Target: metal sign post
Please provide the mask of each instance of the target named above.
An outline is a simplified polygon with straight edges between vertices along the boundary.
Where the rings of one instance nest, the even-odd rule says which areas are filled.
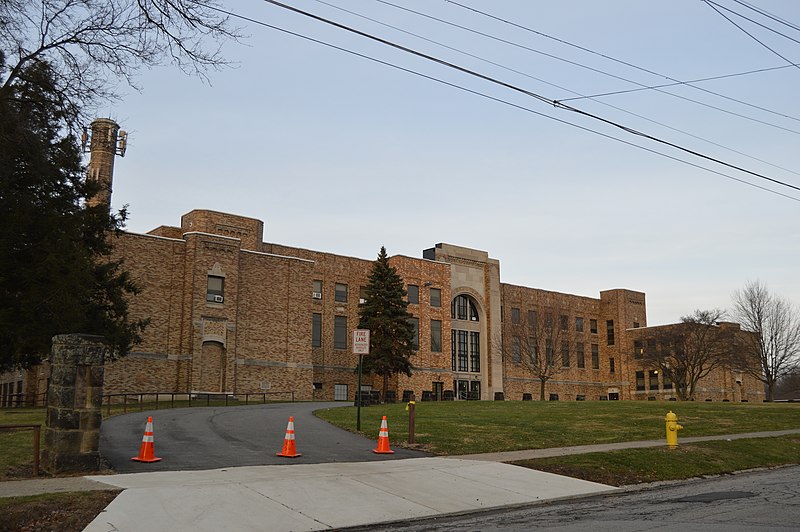
[[[358,364],[358,384],[356,392],[357,418],[357,431],[360,431],[361,427],[361,418],[360,413],[362,398],[361,390],[362,376],[362,358],[364,354],[369,354],[370,342],[370,331],[365,329],[357,329],[353,331],[352,343],[353,347],[353,353],[359,355]]]

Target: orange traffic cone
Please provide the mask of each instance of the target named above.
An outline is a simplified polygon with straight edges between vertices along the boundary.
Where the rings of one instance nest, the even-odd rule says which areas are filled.
[[[132,460],[135,461],[150,463],[162,460],[163,458],[155,457],[154,448],[153,426],[152,417],[148,417],[146,426],[138,457],[133,457]]]
[[[301,453],[297,453],[296,450],[295,434],[293,416],[290,416],[286,431],[282,450],[280,453],[276,453],[276,456],[289,457],[293,458],[301,456]]]
[[[394,454],[394,452],[390,449],[386,416],[383,416],[380,428],[378,442],[378,447],[372,451],[373,453],[382,454]]]

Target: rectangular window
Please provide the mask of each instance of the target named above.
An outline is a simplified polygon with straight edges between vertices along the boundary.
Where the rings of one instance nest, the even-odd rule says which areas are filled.
[[[518,308],[512,308],[511,311],[511,320],[512,324],[519,324],[520,322],[520,309]]]
[[[576,332],[580,333],[584,332],[584,321],[583,317],[576,317],[575,320],[575,328]]]
[[[538,366],[539,361],[538,346],[535,337],[529,338],[528,353],[529,363],[534,367]]]
[[[457,331],[458,335],[458,371],[468,371],[468,331]]]
[[[322,315],[319,313],[312,313],[312,347],[321,347],[322,343],[321,339],[322,331]]]
[[[585,360],[584,343],[578,342],[576,344],[576,348],[577,368],[585,368]]]
[[[644,371],[638,371],[635,373],[636,379],[636,390],[639,391],[644,391],[645,389],[645,378]]]
[[[615,343],[614,332],[614,321],[612,320],[607,320],[607,345],[614,345]]]
[[[219,276],[209,275],[207,281],[207,301],[211,302],[222,303],[224,300],[224,277]]]
[[[430,331],[430,348],[431,352],[438,353],[442,352],[442,320],[431,320]]]
[[[347,349],[347,316],[335,316],[334,321],[334,349]]]
[[[592,369],[599,369],[599,348],[598,344],[591,344],[591,359]]]
[[[359,305],[361,305],[366,304],[368,296],[368,290],[366,286],[360,286],[359,289]]]
[[[537,315],[536,311],[530,310],[529,310],[527,314],[527,322],[530,329],[532,330],[535,328],[537,321]]]
[[[662,377],[663,385],[663,389],[666,390],[670,390],[673,388],[673,384],[670,378],[665,374]]]
[[[553,344],[551,339],[546,339],[546,362],[548,366],[554,366],[554,351]]]
[[[547,331],[551,331],[553,328],[553,317],[552,313],[546,312],[544,315],[544,329]]]
[[[312,280],[312,299],[322,299],[322,280]]]
[[[644,356],[644,349],[643,342],[639,340],[635,340],[634,343],[634,359],[642,359]]]
[[[640,327],[640,323],[638,322],[633,322],[633,328],[638,328]]]
[[[562,367],[570,367],[570,356],[569,341],[561,341],[561,351]]]
[[[559,322],[560,330],[563,331],[567,331],[568,329],[568,316],[564,315],[560,315],[559,318]]]
[[[595,319],[590,319],[590,333],[593,334],[597,334],[598,332],[598,327],[597,320]]]
[[[335,302],[347,302],[348,298],[348,289],[347,284],[337,283],[335,285]]]
[[[430,288],[430,306],[436,308],[441,307],[441,289],[435,288]]]
[[[413,350],[418,351],[419,349],[419,318],[413,317],[408,319],[409,323],[411,323],[413,330],[412,346]]]
[[[521,364],[521,345],[520,338],[515,335],[512,339],[512,363],[517,364]]]
[[[615,360],[612,356],[610,359],[609,357],[609,369],[610,373],[615,373]]]
[[[648,339],[646,345],[646,351],[650,356],[654,356],[656,353],[656,340],[654,339]]]
[[[419,285],[407,285],[407,300],[409,304],[419,304]]]
[[[456,367],[457,340],[457,331],[451,328],[451,367],[452,371],[456,371],[457,365]]]
[[[479,342],[480,333],[476,332],[470,332],[470,371],[476,373],[480,372],[480,340]]]
[[[652,390],[657,391],[658,389],[658,370],[650,370],[649,373],[649,389]]]

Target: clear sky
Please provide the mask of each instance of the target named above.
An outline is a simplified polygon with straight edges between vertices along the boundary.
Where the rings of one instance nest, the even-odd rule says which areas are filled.
[[[265,221],[265,241],[372,259],[383,244],[389,253],[420,257],[423,250],[441,241],[484,250],[501,261],[502,282],[594,297],[607,288],[625,288],[646,292],[649,325],[673,322],[697,308],[729,307],[732,291],[757,278],[774,291],[800,304],[800,192],[629,134],[616,127],[326,25],[267,3],[251,0],[221,0],[230,11],[489,96],[498,101],[241,19],[234,21],[248,38],[223,50],[236,67],[212,73],[208,84],[168,67],[146,71],[136,80],[143,89],[100,113],[115,118],[130,134],[128,153],[116,163],[113,206],[130,205],[129,231],[146,232],[160,225],[179,225],[181,215],[193,209],[210,209],[254,217]],[[499,21],[442,0],[390,0],[393,4],[473,30],[463,29],[374,0],[285,0],[289,4],[461,66],[555,101],[764,69],[773,70],[684,85],[566,101],[581,110],[777,180],[800,187],[800,67],[786,65],[800,61],[800,31],[763,16],[735,0],[714,0],[796,40],[787,39],[717,7],[753,35],[749,36],[700,0],[458,1],[507,21]],[[800,3],[795,0],[751,0],[746,3],[800,25]],[[794,200],[743,184],[732,177],[792,196]],[[679,159],[729,175],[725,177],[672,159]],[[592,54],[541,34],[596,52]]]

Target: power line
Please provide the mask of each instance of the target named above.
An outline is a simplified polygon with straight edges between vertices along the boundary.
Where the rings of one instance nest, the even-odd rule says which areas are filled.
[[[721,16],[727,20],[741,31],[770,51],[774,54],[783,59],[788,63],[793,65],[800,69],[800,65],[796,64],[760,40],[718,9],[717,7],[719,7],[757,24],[763,27],[766,27],[725,7],[708,0],[703,0],[705,3]],[[796,42],[800,42],[794,39],[790,39]]]
[[[751,73],[751,72],[709,78],[700,80],[688,81],[682,81],[654,71],[585,47],[511,21],[460,3],[453,0],[445,0],[449,3],[489,18],[577,49],[652,75],[670,80],[672,84],[648,86],[623,78],[618,78],[640,86],[639,90],[653,90],[676,97],[681,97],[676,94],[658,89],[675,85],[685,85],[697,90],[743,105],[800,122],[800,118],[794,117],[734,98],[693,84],[697,82],[736,76]],[[694,100],[688,99],[695,103],[701,103]],[[606,96],[602,94],[595,97]],[[576,99],[571,97],[570,101]],[[558,101],[568,101],[562,99]]]
[[[720,176],[794,201],[800,202],[799,198],[774,190],[765,187],[683,159],[605,133],[534,110],[530,108],[435,77],[339,46],[248,17],[214,6],[208,5],[207,7],[218,12],[312,42],[368,60],[469,93],[545,118],[595,134],[605,138],[667,158]]]
[[[707,143],[731,152],[796,175],[800,175],[799,172],[777,165],[735,149],[728,147],[713,141],[644,116],[625,109],[597,99],[591,96],[584,96],[572,90],[512,68],[440,42],[387,23],[341,7],[323,0],[315,0],[319,3],[349,14],[392,29],[444,48],[467,56],[550,86],[578,95],[578,98],[563,99],[557,100],[561,102],[587,98],[597,103],[636,117]],[[787,68],[785,65],[777,68]]]
[[[531,91],[461,66],[407,47],[320,16],[280,2],[276,0],[263,0],[266,2],[324,23],[344,30],[396,49],[500,86],[552,105],[557,108],[574,112],[601,122],[624,131],[673,148],[695,156],[786,187],[800,191],[800,187],[787,183],[721,160],[637,130],[583,110],[547,98]]]
[[[771,19],[776,22],[780,23],[797,31],[800,31],[800,26],[779,17],[770,13],[763,9],[741,0],[733,0],[733,1],[766,17]]]

